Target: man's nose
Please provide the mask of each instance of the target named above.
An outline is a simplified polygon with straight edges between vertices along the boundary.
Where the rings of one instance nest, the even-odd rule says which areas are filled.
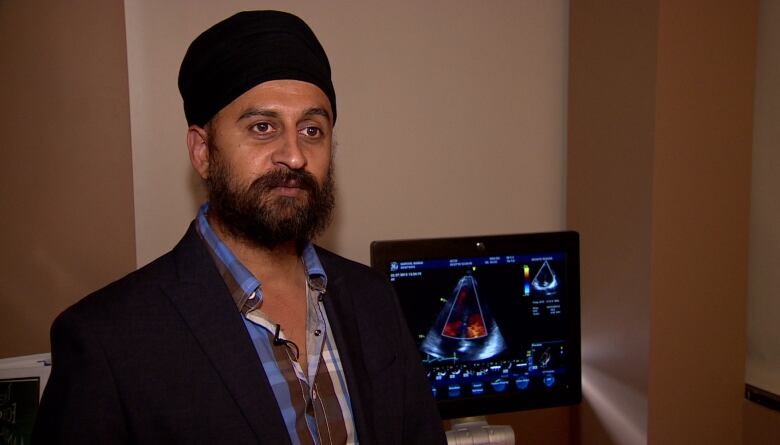
[[[287,135],[286,134],[281,143],[273,153],[272,160],[275,164],[283,165],[292,170],[298,170],[303,168],[306,166],[307,160],[304,152],[301,147],[301,142],[298,133],[294,131]]]

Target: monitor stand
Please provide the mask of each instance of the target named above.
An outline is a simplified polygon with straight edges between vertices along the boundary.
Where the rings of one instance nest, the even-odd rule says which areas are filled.
[[[505,425],[490,426],[484,416],[451,419],[451,429],[446,434],[448,445],[514,445],[514,432],[511,426]]]

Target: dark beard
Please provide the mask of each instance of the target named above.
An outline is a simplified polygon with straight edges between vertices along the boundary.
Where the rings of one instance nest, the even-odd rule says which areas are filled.
[[[293,241],[299,251],[311,240],[328,226],[335,203],[332,162],[324,183],[321,187],[312,174],[302,170],[291,170],[284,167],[269,172],[254,180],[246,190],[238,190],[239,186],[234,183],[230,169],[222,160],[218,151],[212,150],[210,158],[211,169],[206,183],[209,196],[209,213],[213,213],[225,229],[232,235],[261,247],[272,249],[284,243]],[[305,200],[298,197],[275,196],[270,193],[272,188],[286,184],[292,180],[297,181],[299,187],[305,191]]]

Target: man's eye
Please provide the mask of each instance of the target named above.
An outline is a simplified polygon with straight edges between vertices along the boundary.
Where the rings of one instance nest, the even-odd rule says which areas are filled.
[[[266,122],[261,122],[254,125],[253,128],[256,132],[261,133],[267,133],[272,132],[273,128],[270,123]]]
[[[306,127],[301,130],[302,135],[303,134],[309,137],[317,137],[321,135],[322,131],[317,127]]]

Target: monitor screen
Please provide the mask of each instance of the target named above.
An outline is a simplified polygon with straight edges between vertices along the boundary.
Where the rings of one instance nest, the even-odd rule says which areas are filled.
[[[411,333],[416,342],[443,419],[575,404],[581,400],[579,280],[578,236],[576,232],[551,233],[388,241],[374,241],[371,246],[371,265],[387,276],[394,288]]]

